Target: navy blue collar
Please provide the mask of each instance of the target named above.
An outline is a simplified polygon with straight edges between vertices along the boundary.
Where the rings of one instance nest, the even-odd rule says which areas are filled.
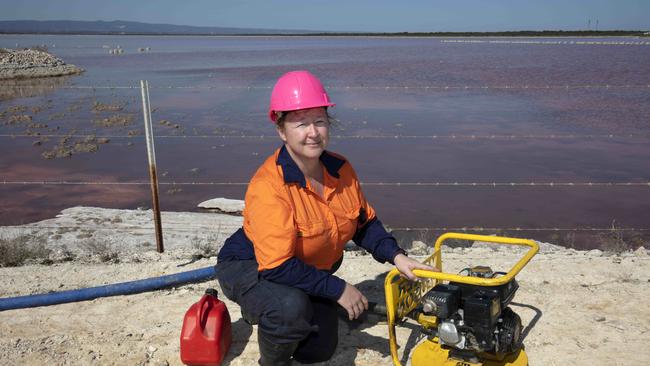
[[[285,183],[299,183],[301,187],[306,188],[306,182],[304,174],[302,173],[297,165],[288,152],[285,145],[283,145],[279,153],[276,164],[282,166]],[[345,160],[332,155],[325,150],[320,156],[319,159],[326,169],[329,175],[336,178],[340,177],[338,172],[345,162]]]

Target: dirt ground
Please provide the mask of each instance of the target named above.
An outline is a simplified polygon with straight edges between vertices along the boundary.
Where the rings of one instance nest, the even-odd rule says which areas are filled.
[[[646,305],[650,297],[650,253],[643,247],[634,252],[611,254],[598,251],[582,252],[542,243],[540,252],[517,277],[520,287],[511,307],[523,318],[525,345],[531,365],[646,365],[650,357],[650,308]],[[21,227],[0,227],[0,239],[38,233],[59,254],[64,246],[69,255],[63,259],[14,267],[0,268],[0,298],[88,287],[159,276],[214,265],[214,252],[242,218],[210,213],[163,213],[163,223],[169,248],[164,254],[157,254],[152,246],[137,242],[154,240],[146,230],[152,223],[142,224],[137,220],[147,220],[151,212],[84,208],[63,213],[59,218]],[[0,312],[0,363],[5,365],[181,365],[179,340],[184,313],[209,286],[220,290],[215,281],[135,295],[111,297],[76,303]],[[368,314],[362,321],[339,320],[339,348],[329,365],[391,365],[385,318]],[[454,272],[471,265],[489,265],[496,270],[508,270],[522,254],[519,250],[477,244],[470,248],[444,248],[442,265],[446,271]],[[383,278],[392,267],[374,261],[371,256],[349,250],[338,275],[355,285],[373,301],[383,302]],[[233,323],[233,343],[225,365],[256,365],[258,354],[255,328],[242,321],[238,305],[225,299]],[[416,322],[408,321],[398,328],[401,362],[408,365],[408,354],[421,339]],[[97,249],[97,245],[82,245],[90,236],[97,242],[105,241],[104,234],[112,237],[110,249],[119,254],[106,257],[89,251]],[[71,228],[72,218],[112,229],[107,231]],[[410,255],[423,259],[427,248],[417,245]],[[209,250],[204,247],[211,240],[214,246]],[[129,228],[139,227],[142,232],[138,233]],[[193,224],[188,230],[183,220]],[[112,226],[125,226],[119,231]],[[216,227],[223,232],[215,235]]]

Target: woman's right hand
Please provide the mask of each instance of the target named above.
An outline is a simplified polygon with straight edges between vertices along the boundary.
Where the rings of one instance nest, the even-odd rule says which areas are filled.
[[[368,301],[366,297],[357,289],[352,285],[346,283],[344,291],[340,298],[337,301],[339,305],[340,305],[348,312],[349,320],[357,319],[363,312],[368,309]]]

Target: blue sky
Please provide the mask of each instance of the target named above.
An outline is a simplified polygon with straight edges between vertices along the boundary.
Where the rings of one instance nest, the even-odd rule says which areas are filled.
[[[444,1],[428,0],[397,1],[371,0],[332,0],[328,1],[286,0],[233,0],[229,1],[203,0],[0,0],[0,20],[120,20],[187,25],[256,28],[319,30],[334,31],[385,31],[390,32],[413,31],[483,31],[559,29],[564,30],[595,29],[598,22],[598,29],[650,29],[650,0],[540,0],[536,1],[514,0],[450,0]]]

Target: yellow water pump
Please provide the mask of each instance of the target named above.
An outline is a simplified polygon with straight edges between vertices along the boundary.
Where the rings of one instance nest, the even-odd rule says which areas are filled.
[[[426,338],[411,352],[411,366],[528,366],[528,359],[521,340],[522,328],[521,319],[509,306],[518,287],[515,277],[539,250],[538,244],[532,240],[492,236],[454,233],[445,233],[435,242],[434,253],[423,262],[438,268],[440,272],[417,270],[413,271],[420,281],[409,281],[401,277],[395,268],[385,278],[386,309],[388,320],[390,350],[394,365],[400,366],[396,334],[396,325],[401,324],[407,317],[416,320]],[[465,240],[530,247],[524,256],[507,272],[495,272],[488,266],[476,266],[467,268],[456,274],[443,272],[441,246],[448,239]]]

